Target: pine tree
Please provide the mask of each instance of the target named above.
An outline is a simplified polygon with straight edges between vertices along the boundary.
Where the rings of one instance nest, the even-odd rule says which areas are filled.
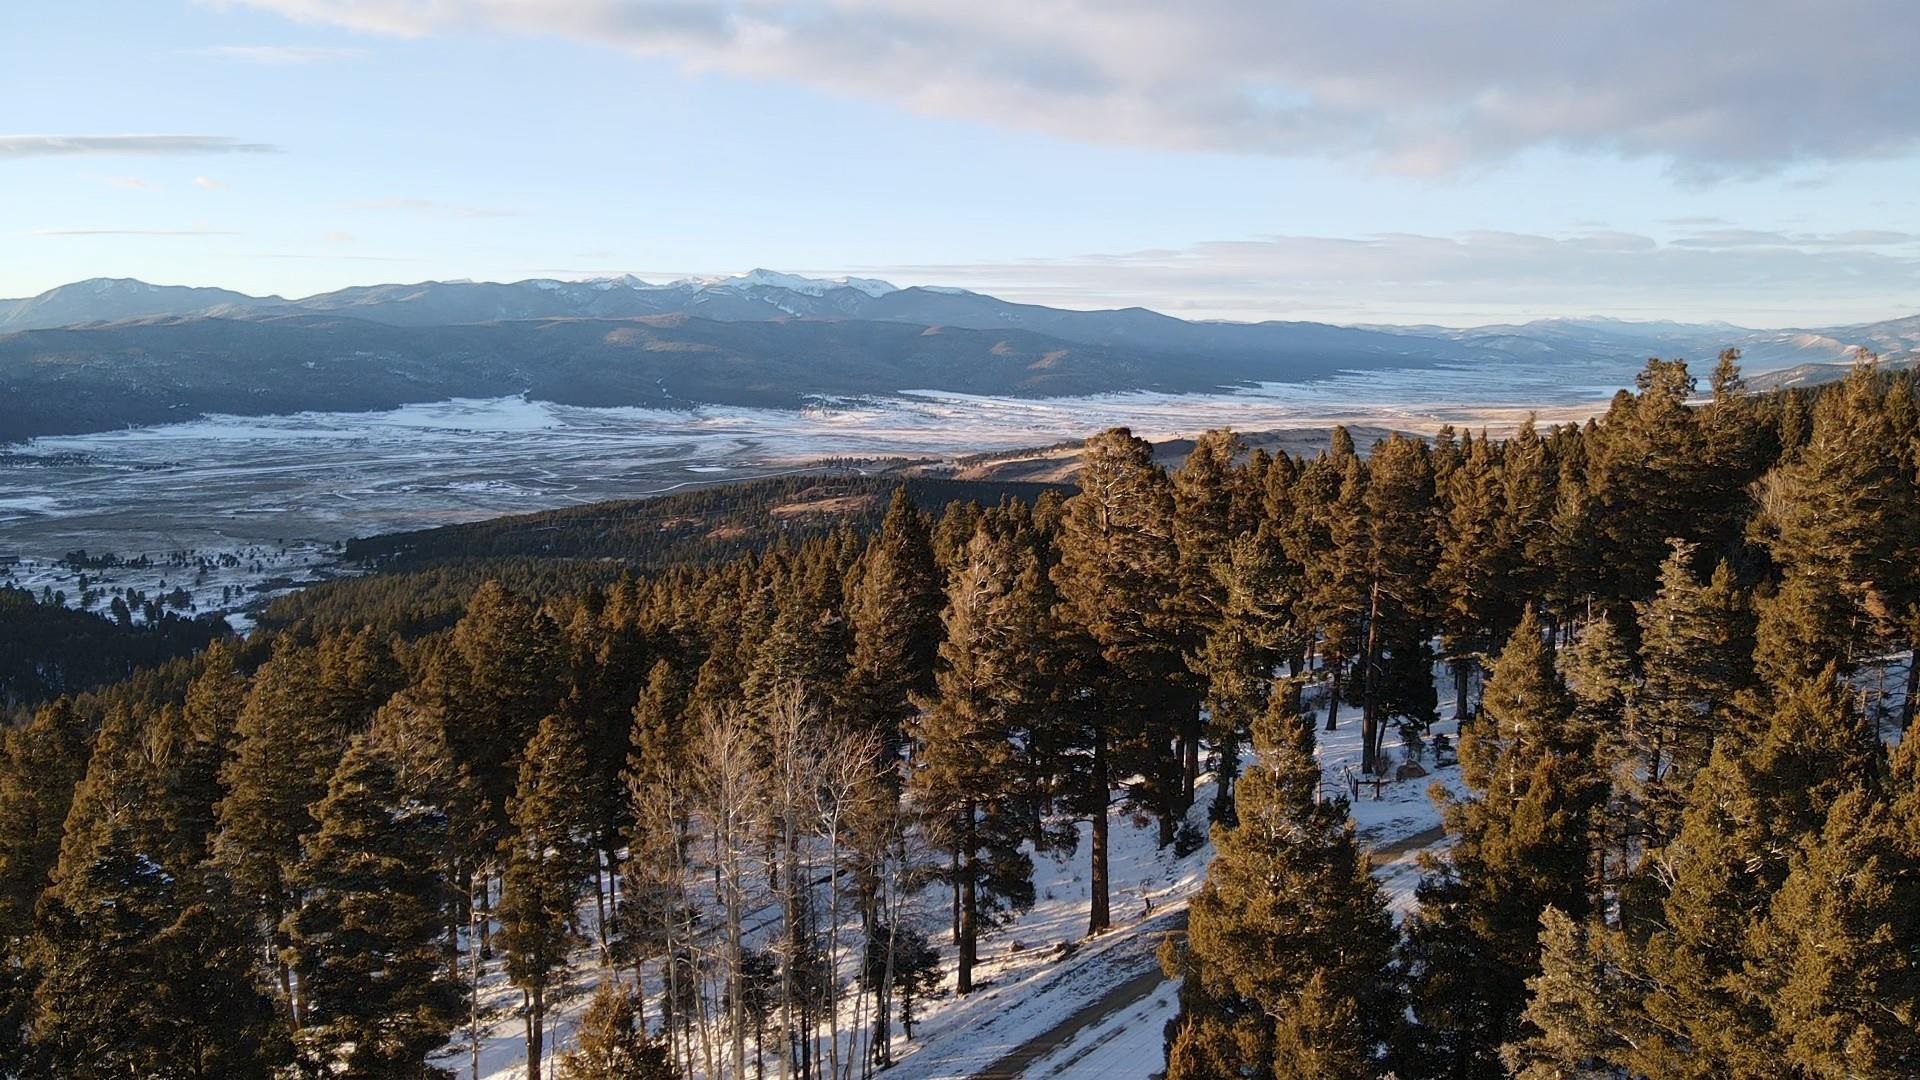
[[[88,755],[82,722],[69,699],[63,698],[38,710],[27,724],[5,731],[0,747],[0,938],[18,939],[30,930],[33,910],[57,862],[64,825],[77,786],[84,774]]]
[[[537,1080],[544,1041],[547,997],[555,972],[563,968],[576,935],[572,931],[580,885],[593,870],[592,827],[584,812],[590,781],[584,745],[573,725],[561,715],[548,715],[521,756],[519,783],[508,807],[514,832],[506,848],[503,892],[499,912],[509,977],[525,994],[529,1075]]]
[[[1653,1048],[1671,1057],[1726,1061],[1739,1059],[1761,1021],[1729,987],[1729,980],[1742,968],[1746,950],[1743,929],[1751,913],[1765,910],[1789,872],[1789,855],[1805,838],[1816,835],[1839,797],[1874,775],[1879,748],[1831,667],[1821,675],[1781,688],[1765,733],[1751,747],[1721,745],[1697,780],[1679,831],[1662,858],[1662,875],[1670,881],[1660,925],[1643,946],[1653,990],[1643,1004],[1658,1029],[1670,1033]]]
[[[1395,435],[1377,448],[1371,460],[1365,494],[1367,599],[1366,632],[1363,654],[1363,770],[1379,775],[1388,769],[1382,750],[1388,721],[1398,719],[1403,729],[1414,731],[1437,720],[1428,641],[1435,629],[1429,580],[1437,555],[1432,529],[1432,480],[1423,444]]]
[[[1090,932],[1098,933],[1110,925],[1107,809],[1114,778],[1136,773],[1143,779],[1128,795],[1160,813],[1162,841],[1172,842],[1172,814],[1180,767],[1170,751],[1180,712],[1180,697],[1172,692],[1184,670],[1174,604],[1178,562],[1171,532],[1172,502],[1165,474],[1153,463],[1151,445],[1117,428],[1086,442],[1079,491],[1066,505],[1056,548],[1061,556],[1051,572],[1059,593],[1060,621],[1076,630],[1087,643],[1082,662],[1067,675],[1084,694],[1075,713],[1085,724],[1084,750],[1090,763],[1084,782],[1082,808],[1092,820]]]
[[[1162,962],[1170,976],[1182,977],[1181,1012],[1169,1025],[1168,1080],[1224,1076],[1309,1075],[1300,1071],[1324,1062],[1340,1076],[1371,1070],[1375,1052],[1395,1026],[1400,1008],[1392,974],[1395,931],[1341,799],[1323,799],[1312,725],[1297,714],[1297,691],[1283,687],[1272,694],[1273,709],[1253,727],[1257,760],[1240,783],[1238,826],[1215,828],[1216,853],[1203,888],[1191,904],[1186,949],[1162,948]],[[1293,1057],[1279,1061],[1281,1048]]]
[[[1325,502],[1310,499],[1298,504],[1314,523],[1307,533],[1324,540],[1313,542],[1299,558],[1306,574],[1302,608],[1308,622],[1318,630],[1323,669],[1330,674],[1326,730],[1336,730],[1348,665],[1364,651],[1363,631],[1370,602],[1370,532],[1366,513],[1367,469],[1356,455],[1328,455],[1309,472],[1327,473],[1337,468],[1338,481],[1334,497]]]
[[[1667,892],[1651,918],[1632,914],[1616,928],[1549,913],[1544,922],[1542,968],[1527,1015],[1535,1030],[1508,1050],[1508,1059],[1527,1078],[1628,1075],[1679,1078],[1901,1076],[1900,1055],[1912,1053],[1913,966],[1914,908],[1912,854],[1901,855],[1871,792],[1880,750],[1832,668],[1779,689],[1765,732],[1750,742],[1723,740],[1694,783],[1679,834],[1654,856]]]
[[[1605,794],[1605,779],[1595,758],[1593,733],[1575,717],[1574,703],[1559,681],[1546,634],[1530,608],[1491,669],[1480,715],[1463,731],[1460,748],[1462,776],[1476,797],[1445,806],[1447,830],[1456,839],[1447,859],[1416,891],[1422,907],[1408,929],[1406,954],[1412,982],[1415,1024],[1406,1062],[1414,1072],[1470,1077],[1500,1075],[1499,1049],[1519,1035],[1527,981],[1539,968],[1539,919],[1549,906],[1582,918],[1594,902],[1589,892],[1592,819]]]
[[[1502,550],[1495,538],[1500,516],[1500,477],[1489,440],[1482,438],[1465,447],[1462,463],[1449,474],[1439,495],[1444,514],[1439,520],[1440,547],[1433,566],[1433,584],[1439,604],[1443,646],[1453,671],[1456,719],[1464,721],[1469,714],[1469,689],[1483,657],[1499,639],[1499,627],[1510,621],[1513,598],[1504,592],[1510,576],[1499,562]]]
[[[639,1026],[632,996],[616,981],[607,981],[594,993],[579,1023],[575,1047],[559,1057],[555,1070],[556,1080],[673,1080],[678,1075],[663,1045],[647,1038]]]
[[[1303,637],[1292,620],[1298,585],[1297,569],[1286,560],[1280,541],[1264,521],[1252,534],[1237,536],[1229,543],[1224,561],[1214,568],[1222,598],[1221,612],[1190,665],[1203,681],[1210,731],[1218,751],[1216,802],[1209,812],[1210,821],[1232,825],[1235,820],[1233,801],[1241,750],[1254,722],[1267,711],[1274,670],[1283,657],[1297,657],[1303,648]]]
[[[1812,434],[1805,446],[1763,480],[1763,513],[1751,528],[1767,545],[1783,579],[1781,594],[1825,601],[1795,613],[1802,632],[1787,647],[1764,650],[1762,660],[1775,670],[1798,668],[1807,674],[1832,661],[1850,668],[1877,643],[1899,634],[1898,616],[1915,594],[1916,572],[1906,558],[1914,533],[1920,530],[1920,503],[1909,453],[1887,452],[1901,443],[1880,399],[1880,381],[1873,364],[1859,365],[1840,386],[1822,394],[1814,410]]]
[[[1276,1080],[1371,1080],[1380,1075],[1380,1066],[1355,1001],[1339,996],[1329,988],[1326,973],[1315,970],[1275,1026],[1273,1075]]]
[[[1590,521],[1598,539],[1598,566],[1604,579],[1596,584],[1603,595],[1628,601],[1651,595],[1662,553],[1670,538],[1699,539],[1706,524],[1699,516],[1705,468],[1699,417],[1687,404],[1697,387],[1684,362],[1653,359],[1636,379],[1637,394],[1621,394],[1600,423],[1589,455],[1586,491],[1592,502]]]
[[[1542,598],[1551,577],[1552,543],[1550,524],[1557,505],[1558,464],[1546,441],[1539,434],[1531,414],[1502,448],[1499,472],[1502,491],[1502,508],[1495,522],[1495,542],[1498,550],[1497,561],[1508,577],[1498,590],[1509,598],[1505,618],[1492,628],[1496,635],[1502,633],[1525,600]]]
[[[1767,1021],[1757,1026],[1763,1037],[1738,1048],[1757,1071],[1785,1064],[1802,1076],[1898,1077],[1920,1075],[1920,972],[1913,963],[1920,941],[1920,862],[1902,852],[1894,839],[1883,800],[1862,787],[1836,798],[1820,833],[1804,839],[1766,913],[1747,933],[1745,965],[1734,981],[1746,997],[1761,1004]]]
[[[1697,546],[1676,540],[1660,569],[1660,588],[1652,600],[1639,606],[1640,654],[1644,678],[1630,715],[1631,739],[1638,758],[1637,772],[1644,844],[1657,847],[1673,834],[1690,778],[1704,765],[1738,694],[1753,684],[1754,622],[1744,593],[1734,581],[1729,566],[1722,561],[1707,584],[1696,582],[1690,568]]]
[[[553,711],[563,693],[560,634],[553,620],[528,600],[509,591],[497,581],[487,581],[476,590],[443,649],[428,667],[422,690],[446,713],[455,756],[466,766],[485,796],[492,843],[504,839],[510,829],[507,805],[515,786],[520,753],[533,737],[542,719]]]
[[[848,605],[853,647],[849,662],[848,713],[851,722],[883,736],[889,761],[898,757],[902,726],[911,712],[911,695],[931,692],[935,650],[940,636],[941,587],[927,523],[901,487],[896,491],[880,530],[868,546],[857,585],[851,592]]]
[[[231,879],[238,900],[272,943],[276,957],[284,943],[277,928],[299,902],[292,874],[301,856],[300,838],[315,826],[310,809],[325,795],[330,774],[340,757],[338,735],[314,723],[313,693],[320,680],[316,654],[283,637],[270,660],[258,671],[236,724],[237,748],[220,775],[227,794],[218,806],[214,856],[223,872]],[[300,1026],[300,1004],[285,964],[275,961],[283,1002],[294,1027]]]
[[[64,879],[40,904],[38,932],[27,960],[36,980],[31,1038],[50,1075],[89,1080],[134,1076],[164,1078],[268,1077],[285,1060],[270,1004],[256,991],[251,974],[253,942],[242,926],[218,913],[226,906],[189,892],[171,872],[139,850],[125,830],[109,828],[84,856],[75,855]]]
[[[354,1076],[408,1078],[439,1075],[421,1063],[425,1054],[445,1041],[457,1018],[463,994],[441,960],[443,916],[450,892],[443,857],[447,844],[448,816],[408,791],[401,778],[402,763],[380,743],[363,736],[348,749],[331,778],[328,793],[315,810],[317,828],[294,875],[293,885],[305,898],[283,927],[291,964],[300,984],[304,1009],[301,1043],[324,1070],[346,1069]]]
[[[1244,447],[1230,430],[1218,429],[1199,435],[1183,464],[1171,476],[1173,503],[1173,536],[1179,563],[1180,581],[1176,598],[1186,637],[1183,648],[1196,649],[1205,635],[1215,630],[1226,616],[1227,597],[1221,580],[1232,540],[1250,530],[1254,494],[1247,474],[1235,465]],[[1190,807],[1200,766],[1202,729],[1197,696],[1183,703],[1178,737],[1182,767],[1179,809]]]
[[[1035,701],[1022,690],[1021,672],[1031,658],[1026,646],[1044,613],[1025,602],[1035,594],[1018,586],[1022,578],[1036,578],[1040,570],[1033,553],[1014,542],[996,539],[983,528],[970,542],[953,570],[942,620],[945,631],[936,678],[937,696],[927,702],[915,725],[916,750],[910,784],[930,834],[952,854],[948,876],[958,912],[958,993],[970,994],[979,933],[1003,910],[1023,911],[1033,902],[1032,862],[1019,846],[1029,833],[1015,736],[1028,728]]]
[[[239,646],[224,640],[213,643],[200,658],[200,672],[187,687],[182,713],[185,737],[175,769],[181,845],[197,859],[208,856],[217,823],[217,806],[226,793],[221,775],[237,744],[235,728],[248,696],[248,682],[239,669]]]

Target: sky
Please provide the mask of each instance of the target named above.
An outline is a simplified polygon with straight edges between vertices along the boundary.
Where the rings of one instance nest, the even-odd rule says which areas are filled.
[[[373,282],[636,274],[653,280],[760,268],[976,289],[1017,300],[1080,308],[1141,305],[1188,317],[1466,325],[1568,315],[1823,327],[1920,313],[1920,7],[1907,0],[1621,0],[1573,6],[1526,0],[1181,0],[77,0],[17,5],[0,37],[0,296],[22,296],[99,275],[294,296]]]

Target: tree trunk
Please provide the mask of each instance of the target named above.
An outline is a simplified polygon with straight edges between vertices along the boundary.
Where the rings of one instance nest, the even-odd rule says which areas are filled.
[[[1093,741],[1092,786],[1092,800],[1089,934],[1098,934],[1110,928],[1108,853],[1108,819],[1107,806],[1111,791],[1108,773],[1106,730],[1097,724]]]
[[[1182,808],[1192,807],[1200,766],[1202,727],[1198,709],[1194,707],[1187,721],[1187,730],[1183,737],[1184,757],[1182,783]]]
[[[964,807],[965,819],[962,830],[962,848],[957,859],[963,869],[956,883],[960,897],[960,933],[956,939],[957,957],[957,994],[964,996],[973,991],[972,971],[977,959],[977,889],[974,864],[975,824],[975,806],[970,802]]]
[[[1327,717],[1325,727],[1326,731],[1337,731],[1337,717],[1342,693],[1342,661],[1336,656],[1329,656],[1328,665],[1331,670],[1331,678]]]
[[[1219,765],[1215,800],[1209,814],[1210,820],[1232,826],[1237,820],[1234,801],[1234,789],[1239,771],[1239,741],[1237,732],[1229,732],[1221,735],[1219,746]]]
[[[1909,664],[1901,713],[1901,729],[1903,733],[1912,729],[1916,713],[1916,694],[1920,692],[1920,641],[1916,641],[1910,654]]]
[[[1370,591],[1367,633],[1364,650],[1363,693],[1362,767],[1368,775],[1378,775],[1383,769],[1379,760],[1380,730],[1378,691],[1380,659],[1379,629],[1380,585],[1376,580]]]
[[[544,988],[536,987],[530,992],[527,1018],[528,1080],[540,1080],[544,1046]]]

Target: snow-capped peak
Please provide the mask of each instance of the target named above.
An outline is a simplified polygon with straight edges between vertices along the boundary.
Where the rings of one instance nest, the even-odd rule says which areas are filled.
[[[874,297],[898,291],[894,285],[881,280],[844,276],[822,279],[783,273],[762,268],[757,268],[740,275],[691,278],[673,284],[707,288],[745,289],[759,287],[778,288],[810,296],[820,296],[837,288],[850,288]]]

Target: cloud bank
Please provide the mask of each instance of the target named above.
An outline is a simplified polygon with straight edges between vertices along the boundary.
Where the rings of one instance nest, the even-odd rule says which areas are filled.
[[[1870,158],[1907,152],[1920,140],[1920,66],[1911,62],[1912,43],[1920,38],[1920,7],[1907,0],[1625,0],[1572,5],[1523,0],[1353,0],[1187,0],[1179,4],[1113,0],[380,0],[209,0],[217,5],[270,9],[299,20],[406,37],[478,29],[588,41],[677,62],[688,70],[776,80],[931,114],[1036,130],[1081,140],[1197,150],[1360,157],[1402,173],[1441,173],[1543,147],[1661,159],[1683,175],[1761,174],[1797,163]]]
[[[1564,237],[1490,230],[1446,236],[1394,233],[1355,238],[1290,235],[1202,243],[1179,248],[996,263],[853,267],[897,280],[970,286],[1012,299],[1077,307],[1144,305],[1187,317],[1326,319],[1341,322],[1442,322],[1466,325],[1558,314],[1605,314],[1636,318],[1709,317],[1757,325],[1823,325],[1883,318],[1920,308],[1920,236],[1898,233],[1769,234],[1736,230],[1706,230],[1663,240],[1637,233],[1598,231]]]
[[[221,136],[154,134],[119,134],[115,135],[0,135],[0,160],[53,156],[103,155],[179,155],[277,152],[278,147],[267,144],[245,142]]]

